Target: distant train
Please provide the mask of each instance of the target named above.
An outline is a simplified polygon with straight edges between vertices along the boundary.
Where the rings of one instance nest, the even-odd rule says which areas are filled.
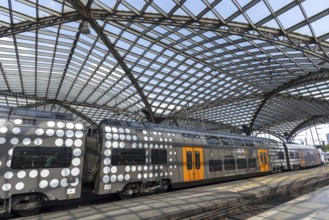
[[[75,199],[80,198],[82,189],[87,184],[94,184],[94,193],[101,195],[105,194],[116,193],[123,199],[130,198],[136,195],[155,192],[190,185],[199,185],[212,182],[237,179],[296,169],[316,166],[322,163],[318,149],[311,146],[301,146],[294,144],[281,144],[273,140],[225,133],[198,131],[147,123],[112,120],[103,120],[97,129],[89,130],[81,123],[74,122],[71,117],[65,114],[17,109],[11,109],[3,107],[0,111],[0,175],[4,177],[0,179],[0,214],[4,215],[14,211],[23,216],[32,215],[38,212],[44,203],[49,201]]]

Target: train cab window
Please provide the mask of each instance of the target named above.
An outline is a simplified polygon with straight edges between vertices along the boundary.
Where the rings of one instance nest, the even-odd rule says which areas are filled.
[[[163,149],[152,149],[151,156],[152,164],[166,164],[167,162],[167,150]]]
[[[238,169],[246,169],[247,167],[247,160],[245,159],[237,159],[237,165]]]
[[[12,161],[11,166],[12,169],[21,169],[42,168],[62,168],[71,166],[72,154],[72,149],[65,147],[15,147],[13,151]]]
[[[256,168],[257,166],[257,160],[254,158],[249,158],[248,161],[248,167],[251,168]]]
[[[235,165],[235,159],[225,159],[224,162],[224,169],[227,170],[235,170],[236,166]]]
[[[222,171],[222,160],[209,160],[209,171],[212,172],[218,171]]]
[[[233,145],[233,142],[231,138],[223,137],[220,138],[223,145]]]
[[[144,149],[113,149],[112,152],[111,161],[112,159],[112,165],[138,165],[145,164],[146,160],[146,150]]]
[[[187,151],[186,153],[187,163],[187,170],[192,170],[192,152],[191,151]]]
[[[200,169],[200,152],[196,151],[195,152],[195,167],[196,169]]]

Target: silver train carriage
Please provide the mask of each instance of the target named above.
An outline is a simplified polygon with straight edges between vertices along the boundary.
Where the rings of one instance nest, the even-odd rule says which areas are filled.
[[[40,209],[43,202],[49,200],[62,200],[80,198],[84,155],[85,129],[84,125],[80,123],[74,123],[67,114],[23,110],[0,107],[0,174],[3,178],[0,179],[0,214],[9,213],[13,210],[24,216],[36,213]]]
[[[293,170],[301,168],[306,168],[316,166],[322,164],[321,158],[321,154],[318,149],[313,146],[307,145],[300,145],[293,143],[283,143],[284,146],[287,150],[287,154],[288,168],[289,170]]]
[[[127,122],[112,120],[106,120],[101,123],[97,133],[93,136],[88,137],[86,143],[86,152],[88,160],[86,166],[90,170],[97,171],[88,176],[89,182],[95,181],[95,192],[98,194],[119,193],[121,198],[129,198],[137,194],[159,190],[165,190],[170,186],[174,188],[186,185],[193,185],[224,180],[236,179],[242,177],[253,176],[267,173],[273,170],[269,155],[270,146],[276,146],[277,142],[268,139],[254,138],[240,135],[211,133],[168,127],[162,125],[133,122]]]

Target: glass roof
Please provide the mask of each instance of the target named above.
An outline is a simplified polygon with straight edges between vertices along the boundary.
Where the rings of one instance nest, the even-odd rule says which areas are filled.
[[[329,31],[327,27],[329,2],[318,0],[295,1],[291,0],[169,0],[165,1],[157,0],[53,0],[47,1],[25,0],[0,0],[0,104],[5,105],[73,113],[76,118],[95,126],[104,118],[113,118],[171,124],[189,127],[201,127],[211,129],[241,131],[250,134],[254,131],[268,130],[273,126],[280,135],[291,132],[302,123],[312,117],[329,115],[328,105]]]

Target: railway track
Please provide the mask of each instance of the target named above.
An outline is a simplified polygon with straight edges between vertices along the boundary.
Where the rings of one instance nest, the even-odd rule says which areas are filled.
[[[185,219],[194,220],[206,220],[210,219],[227,220],[243,220],[251,217],[277,206],[294,199],[303,195],[311,192],[323,187],[329,185],[329,177],[319,180],[306,181],[308,183],[302,183],[297,186],[278,192],[273,192],[267,195],[257,198],[245,198],[244,200],[237,203],[226,206],[222,208],[216,209],[196,215],[185,218],[181,218],[180,220],[187,220]]]

